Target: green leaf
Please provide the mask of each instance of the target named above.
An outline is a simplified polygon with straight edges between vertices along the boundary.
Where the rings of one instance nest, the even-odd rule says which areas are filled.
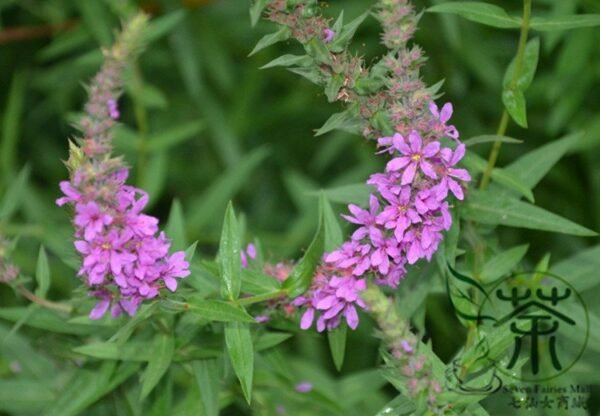
[[[347,44],[351,41],[355,34],[357,30],[362,23],[369,15],[371,11],[367,11],[356,18],[342,27],[341,31],[334,27],[333,29],[336,33],[334,39],[329,45],[330,49],[335,52],[341,52]],[[343,18],[341,14],[340,19]]]
[[[530,188],[526,185],[517,177],[508,171],[504,169],[500,168],[494,168],[492,171],[492,179],[497,183],[501,185],[510,190],[516,191],[518,193],[523,196],[528,200],[533,203],[534,201],[534,196]]]
[[[33,310],[27,307],[3,307],[0,310],[0,319],[4,319],[13,322],[18,322],[27,316],[23,323],[27,326],[61,334],[86,335],[97,333],[101,326],[99,325],[86,325],[74,324],[67,322],[65,318],[56,312],[47,309],[37,308]]]
[[[152,349],[152,356],[141,378],[142,385],[140,395],[141,399],[146,398],[150,392],[154,389],[163,376],[169,368],[172,361],[175,349],[175,344],[174,337],[170,334],[166,334],[158,333],[155,338]]]
[[[150,342],[140,341],[130,341],[122,345],[112,342],[101,342],[84,345],[79,347],[73,348],[74,352],[84,355],[105,360],[137,361],[142,362],[150,361],[154,355],[153,346]]]
[[[375,416],[388,416],[392,415],[397,416],[404,416],[413,415],[416,409],[414,403],[405,396],[406,395],[401,394],[385,405]]]
[[[260,67],[260,69],[265,69],[280,66],[286,67],[293,66],[297,65],[302,67],[310,65],[313,61],[313,59],[307,55],[297,55],[287,54],[279,57]]]
[[[364,205],[368,200],[373,188],[364,183],[345,185],[333,188],[329,188],[318,192],[310,193],[316,195],[323,192],[328,200],[333,202],[347,204],[353,203],[359,205]]]
[[[520,126],[524,128],[528,127],[527,121],[526,108],[526,103],[524,95],[520,90],[506,89],[502,93],[502,100],[505,107],[508,112],[515,122]]]
[[[499,141],[503,143],[513,143],[518,144],[524,142],[521,140],[505,136],[493,135],[480,135],[468,139],[463,142],[466,146],[471,146],[477,144],[493,142]]]
[[[0,411],[15,414],[39,414],[49,407],[56,398],[54,393],[49,388],[38,382],[33,380],[19,378],[17,379],[0,379]]]
[[[461,212],[463,218],[484,224],[504,225],[514,227],[540,230],[582,236],[595,236],[597,233],[573,222],[536,206],[520,201],[509,196],[496,193],[484,192],[475,190],[471,191]]]
[[[275,292],[281,288],[279,281],[270,276],[268,276],[258,271],[246,268],[243,268],[241,272],[242,280],[242,292],[247,294],[258,295]]]
[[[498,6],[486,3],[478,2],[464,2],[452,1],[433,6],[427,9],[427,12],[455,14],[463,17],[471,21],[498,28],[520,28],[522,19],[518,17],[509,16],[505,10]]]
[[[2,198],[2,203],[0,206],[0,221],[8,221],[20,206],[25,193],[30,171],[29,166],[25,166],[20,172],[16,179],[13,181]]]
[[[513,80],[517,57],[515,56],[509,65],[505,73],[503,83],[504,88],[507,89],[513,87],[524,93],[527,90],[534,78],[538,63],[540,43],[539,38],[533,38],[526,45],[524,51],[519,75],[515,82]]]
[[[19,139],[21,135],[22,118],[24,111],[24,104],[28,86],[28,80],[29,76],[27,71],[15,71],[12,80],[8,96],[8,100],[3,111],[0,150],[0,160],[3,176],[3,182],[13,178],[14,172],[16,171],[17,149]],[[5,200],[5,204],[9,203]]]
[[[342,324],[337,328],[327,333],[328,337],[328,341],[330,350],[333,360],[335,366],[338,371],[341,371],[344,361],[346,347],[347,331],[347,324]]]
[[[332,251],[340,247],[343,242],[343,234],[338,219],[333,210],[325,194],[321,191],[320,203],[322,204],[325,233],[324,251]]]
[[[105,395],[112,391],[139,370],[139,364],[135,363],[123,363],[116,369],[116,361],[105,361],[94,372],[86,369],[78,369],[70,380],[66,383],[66,387],[61,391],[59,396],[50,408],[43,414],[46,416],[74,416],[80,414],[91,405]]]
[[[167,237],[171,239],[172,244],[171,249],[175,251],[185,250],[188,246],[186,240],[185,229],[186,231],[183,210],[181,204],[177,199],[173,200],[173,201],[165,230]]]
[[[600,245],[595,246],[578,252],[574,255],[558,263],[551,267],[550,271],[558,276],[567,280],[580,292],[588,290],[595,287],[600,283],[597,274],[600,269]]]
[[[600,25],[600,14],[583,14],[581,15],[568,15],[548,17],[533,17],[530,22],[530,29],[541,31],[556,31],[598,26]]]
[[[333,114],[315,133],[315,136],[319,136],[334,130],[341,130],[356,134],[360,131],[361,122],[353,115],[353,108],[349,108],[342,112]]]
[[[528,200],[532,202],[534,201],[534,197],[530,187],[522,181],[522,179],[504,168],[494,168],[491,174],[492,180],[496,183],[504,187],[505,189],[515,191],[521,195],[525,196]],[[484,172],[487,166],[487,162],[483,158],[472,152],[468,152],[463,159],[462,162],[471,172]]]
[[[218,300],[205,300],[192,297],[187,300],[188,309],[187,307],[186,309],[201,316],[205,319],[212,321],[229,322],[240,322],[255,323],[254,318],[247,313],[243,307],[234,305],[230,303]]]
[[[504,168],[504,169],[518,178],[523,183],[530,188],[534,188],[537,184],[569,149],[575,143],[582,137],[583,133],[576,133],[544,145],[526,154]]]
[[[481,279],[485,284],[490,283],[504,276],[514,268],[520,262],[527,252],[529,245],[525,244],[511,248],[496,255],[486,262],[483,267],[481,273]]]
[[[169,33],[179,25],[185,17],[185,11],[180,9],[150,20],[147,28],[144,33],[144,40],[149,43],[159,39]]]
[[[333,74],[329,80],[329,81],[325,87],[325,94],[327,98],[329,103],[335,102],[338,94],[344,83],[345,79],[344,75],[340,74]]]
[[[251,25],[254,27],[257,23],[260,18],[263,11],[269,2],[269,0],[255,0],[251,6],[250,9],[250,13]]]
[[[241,286],[241,268],[240,251],[241,245],[239,227],[231,201],[227,207],[220,242],[218,259],[219,269],[222,281],[221,290],[222,297],[232,300],[237,299],[239,295]]]
[[[112,25],[109,13],[104,2],[95,2],[83,1],[75,3],[79,11],[85,26],[86,26],[100,45],[107,47],[112,43]]]
[[[37,261],[36,272],[37,287],[35,293],[38,297],[45,298],[49,289],[50,285],[50,272],[48,260],[46,252],[43,245],[41,246],[39,252]]]
[[[255,347],[256,351],[260,351],[272,348],[291,338],[294,334],[279,332],[268,332],[261,334],[255,343]]]
[[[192,364],[194,374],[200,395],[200,400],[204,411],[202,414],[205,416],[218,416],[219,412],[219,403],[220,377],[217,365],[217,360],[214,359],[210,360],[204,360],[194,361]]]
[[[287,289],[290,298],[294,298],[305,292],[311,284],[315,270],[320,261],[323,254],[325,242],[325,236],[324,215],[325,207],[321,203],[319,221],[316,233],[312,241],[304,255],[296,265],[283,285],[283,289]]]
[[[261,50],[276,43],[289,39],[291,32],[289,28],[283,25],[277,32],[266,35],[260,39],[254,48],[249,54],[249,57],[255,54]]]
[[[321,37],[314,36],[310,41],[304,45],[307,53],[311,56],[319,63],[330,65],[332,64],[331,53]]]
[[[152,135],[148,139],[146,146],[146,150],[152,152],[166,150],[185,141],[189,140],[197,136],[200,132],[204,130],[206,126],[204,122],[200,121],[193,121],[190,122],[179,124],[177,126]]]
[[[240,382],[245,399],[250,405],[251,401],[252,385],[254,366],[254,353],[251,335],[248,326],[237,322],[226,323],[225,330],[225,340],[228,354],[235,373]]]
[[[186,210],[187,214],[186,219],[187,226],[197,232],[202,227],[211,222],[223,212],[229,200],[233,198],[240,188],[248,183],[248,179],[253,171],[258,167],[268,154],[268,151],[264,148],[258,148],[241,159],[236,165],[229,169],[215,181],[210,186],[200,197],[193,199]]]

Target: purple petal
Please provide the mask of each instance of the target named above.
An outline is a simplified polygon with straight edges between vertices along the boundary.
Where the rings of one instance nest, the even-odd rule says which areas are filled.
[[[354,306],[349,304],[345,310],[344,314],[349,327],[354,330],[357,328],[359,321],[358,315],[356,310]]]
[[[449,102],[443,105],[439,118],[442,123],[446,123],[451,117],[453,112],[453,108],[451,102],[450,104]]]
[[[397,171],[403,168],[411,162],[411,159],[407,157],[398,157],[391,160],[391,161],[387,163],[386,168],[387,171]]]
[[[410,147],[413,153],[416,153],[421,151],[422,145],[422,141],[420,136],[416,131],[412,131],[409,136],[409,141]]]
[[[433,156],[439,152],[440,148],[441,147],[439,142],[438,141],[434,141],[426,145],[422,152],[423,156],[429,158]]]
[[[402,176],[401,183],[401,185],[406,185],[412,183],[413,180],[415,176],[417,165],[416,163],[410,163],[405,170]]]
[[[92,310],[89,315],[89,318],[93,320],[97,320],[101,318],[107,311],[110,305],[110,299],[101,299]]]
[[[437,175],[432,165],[428,162],[424,160],[421,160],[420,165],[420,167],[424,174],[433,179],[437,178]]]

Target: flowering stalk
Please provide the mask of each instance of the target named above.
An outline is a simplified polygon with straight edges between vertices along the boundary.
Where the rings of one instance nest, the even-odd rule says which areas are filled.
[[[399,372],[406,382],[402,385],[402,393],[410,398],[417,404],[423,404],[424,409],[417,409],[416,414],[424,414],[425,409],[432,415],[443,415],[448,408],[447,404],[441,403],[439,395],[442,391],[442,387],[433,375],[432,364],[425,354],[419,352],[419,339],[409,331],[408,324],[399,314],[397,309],[391,300],[384,295],[377,286],[370,285],[361,295],[381,330],[381,335],[393,358],[393,365],[399,368]]]
[[[452,196],[461,201],[464,197],[463,184],[471,180],[468,171],[456,167],[465,154],[465,146],[458,140],[459,134],[455,127],[448,124],[453,111],[452,104],[446,103],[440,110],[433,100],[436,88],[426,88],[418,73],[425,59],[420,48],[407,46],[417,27],[418,15],[408,0],[380,0],[375,7],[374,14],[383,27],[382,42],[389,50],[374,66],[367,67],[361,58],[351,54],[347,47],[357,25],[352,22],[345,26],[337,22],[331,27],[329,20],[318,14],[317,1],[273,0],[267,7],[266,18],[283,26],[288,34],[304,45],[308,59],[293,71],[310,75],[309,79],[324,87],[330,101],[340,101],[348,105],[343,117],[359,124],[364,138],[376,140],[380,153],[390,157],[384,172],[372,174],[367,183],[376,189],[370,196],[368,209],[349,204],[350,215],[342,216],[349,222],[358,226],[349,240],[336,250],[324,256],[324,264],[317,273],[310,291],[311,299],[299,298],[297,306],[306,306],[301,327],[308,328],[315,311],[319,311],[328,323],[326,327],[333,330],[339,323],[342,310],[353,329],[355,325],[353,312],[343,302],[355,303],[353,294],[364,290],[366,279],[372,279],[375,283],[396,288],[406,273],[407,267],[424,258],[430,261],[443,237],[442,233],[452,226],[449,200]],[[334,293],[339,301],[331,310],[329,294],[321,299],[320,293]],[[345,279],[341,293],[352,292],[348,299],[338,295],[339,278]]]
[[[177,279],[189,275],[189,265],[182,250],[169,256],[170,242],[163,232],[159,232],[157,218],[141,213],[150,198],[145,191],[125,184],[129,171],[120,157],[111,157],[112,129],[120,116],[118,100],[122,88],[124,68],[137,56],[141,48],[143,30],[147,23],[147,17],[141,13],[126,23],[116,42],[111,49],[104,51],[105,63],[88,87],[89,99],[85,106],[85,113],[78,125],[83,137],[70,144],[70,156],[66,164],[70,172],[70,180],[61,182],[59,186],[65,195],[57,200],[57,205],[74,204],[75,248],[84,257],[78,274],[84,277],[90,295],[100,300],[90,314],[90,318],[99,319],[110,307],[114,318],[124,312],[133,315],[143,300],[156,297],[164,286],[173,292],[177,287]]]

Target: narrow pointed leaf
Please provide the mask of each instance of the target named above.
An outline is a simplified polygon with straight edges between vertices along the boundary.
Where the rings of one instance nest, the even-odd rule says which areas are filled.
[[[491,224],[547,231],[582,236],[596,236],[596,232],[579,225],[569,220],[538,207],[506,195],[494,193],[477,191],[471,191],[461,212],[462,218],[485,224]]]
[[[486,262],[483,267],[481,273],[481,278],[484,283],[489,283],[504,276],[508,273],[520,262],[527,252],[529,245],[525,244],[504,251],[496,255]]]
[[[347,331],[347,324],[342,324],[337,328],[327,333],[329,346],[333,361],[335,366],[338,371],[341,371],[344,361],[346,347]]]
[[[218,416],[219,412],[219,405],[218,401],[220,386],[220,378],[216,360],[201,360],[193,362],[192,366],[197,385],[199,390],[201,403],[204,410],[203,415],[208,416]]]
[[[298,296],[306,291],[310,285],[312,281],[316,267],[320,262],[323,254],[325,242],[324,209],[322,206],[321,209],[317,231],[312,241],[304,255],[296,265],[289,276],[283,284],[283,288],[288,290],[289,296],[293,298]]]
[[[240,235],[239,227],[231,201],[228,205],[225,215],[220,244],[218,261],[219,265],[219,271],[222,279],[221,292],[222,296],[231,300],[238,298],[241,286]]]
[[[36,294],[38,297],[45,298],[47,294],[48,290],[50,286],[50,272],[47,255],[45,250],[43,246],[41,246],[39,252],[37,261],[36,274],[36,278],[38,286],[36,290]]]
[[[600,26],[600,14],[584,14],[580,15],[569,15],[546,17],[532,17],[530,24],[530,28],[539,31],[556,31],[565,30],[588,27]]]
[[[258,41],[257,45],[254,48],[249,54],[248,56],[252,56],[263,49],[276,43],[286,40],[290,37],[290,28],[283,26],[276,32],[271,34],[266,35]]]
[[[234,322],[225,325],[225,340],[228,354],[235,373],[240,382],[245,399],[249,404],[251,401],[252,386],[254,366],[254,356],[253,345],[250,331],[247,325]]]
[[[481,2],[471,2],[449,1],[444,3],[433,6],[427,9],[427,12],[455,14],[463,17],[468,20],[490,26],[500,28],[520,28],[521,24],[521,18],[510,16],[505,10],[498,6]]]
[[[142,376],[141,398],[144,399],[155,387],[169,368],[173,358],[175,347],[174,337],[169,334],[158,334],[155,339],[152,351],[152,356],[145,371]]]
[[[224,301],[214,300],[208,300],[189,298],[187,304],[187,310],[197,314],[206,319],[211,321],[230,322],[240,322],[255,323],[254,318],[247,313],[243,308]]]

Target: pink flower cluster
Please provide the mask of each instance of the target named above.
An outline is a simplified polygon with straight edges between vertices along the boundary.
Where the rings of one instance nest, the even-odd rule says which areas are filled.
[[[366,183],[376,188],[376,193],[370,195],[368,210],[349,204],[350,215],[343,215],[346,220],[359,226],[350,239],[338,249],[326,255],[325,262],[339,269],[349,270],[352,276],[359,277],[373,273],[376,283],[396,287],[405,274],[407,264],[413,264],[424,257],[429,261],[438,248],[443,232],[451,227],[452,221],[447,200],[450,193],[460,200],[464,198],[461,182],[471,181],[470,174],[464,169],[456,168],[457,163],[463,158],[466,146],[458,141],[458,133],[455,127],[446,125],[452,114],[452,106],[447,102],[440,112],[435,104],[430,104],[430,121],[425,134],[413,130],[406,138],[399,133],[378,139],[378,146],[382,148],[381,153],[390,153],[394,158],[387,163],[385,172],[373,174]],[[438,139],[443,136],[451,137],[456,143],[455,148],[443,147]]]
[[[302,316],[300,326],[305,330],[311,327],[317,313],[316,327],[318,331],[331,330],[339,326],[343,317],[351,329],[356,329],[359,322],[356,306],[365,309],[366,305],[359,295],[361,291],[366,289],[366,280],[357,278],[351,274],[325,266],[318,269],[308,292],[296,298],[290,303],[294,306],[307,308]]]
[[[85,276],[87,285],[91,288],[90,294],[100,300],[90,314],[90,319],[98,319],[104,315],[112,304],[112,316],[116,317],[124,311],[133,316],[143,300],[156,297],[163,286],[174,292],[177,287],[177,279],[189,276],[189,264],[185,259],[185,252],[179,251],[169,256],[170,242],[162,232],[158,234],[158,220],[154,217],[141,213],[148,201],[148,196],[144,191],[124,184],[129,173],[125,167],[110,174],[101,173],[92,175],[85,168],[74,173],[72,182],[64,181],[59,184],[65,196],[56,200],[59,206],[69,203],[75,206],[75,248],[84,257],[78,275]],[[111,290],[115,286],[117,291]]]

